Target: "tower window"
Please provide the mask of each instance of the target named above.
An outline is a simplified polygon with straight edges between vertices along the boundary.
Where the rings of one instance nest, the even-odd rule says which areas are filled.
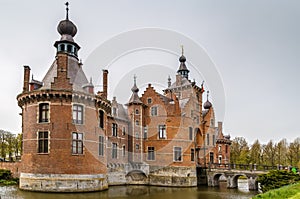
[[[166,125],[160,125],[158,126],[159,132],[159,139],[166,139]]]
[[[207,136],[207,145],[210,145],[210,138],[208,133]]]
[[[157,106],[153,106],[152,108],[151,106],[151,116],[157,116],[157,111],[158,113],[157,108]]]
[[[193,140],[193,128],[191,127],[189,127],[189,140]]]
[[[139,114],[139,110],[137,109],[135,109],[135,114],[138,115]]]
[[[117,136],[118,125],[116,123],[112,123],[112,136],[118,137]]]
[[[181,161],[182,161],[182,151],[181,147],[174,147],[174,161],[178,161],[176,162]]]
[[[194,161],[195,157],[195,150],[193,149],[191,149],[191,161]]]
[[[112,143],[112,158],[115,159],[117,158],[117,143]]]
[[[47,103],[43,103],[39,104],[39,121],[40,123],[45,122],[49,122],[49,104]]]
[[[148,132],[148,127],[146,127],[148,126],[144,127],[144,131],[143,134],[144,132],[143,137],[145,139],[147,139],[148,134],[147,136]]]
[[[139,124],[139,120],[136,120],[135,123],[138,127]]]
[[[104,136],[99,136],[99,156],[103,156],[104,154]]]
[[[137,149],[135,150],[139,150],[139,144],[136,144],[135,148]]]
[[[73,123],[76,124],[83,124],[83,107],[82,105],[74,104],[73,107]]]
[[[99,113],[99,126],[100,128],[104,128],[104,114],[103,110],[100,110]]]
[[[155,160],[155,148],[153,147],[148,147],[148,154],[147,159],[150,160]]]
[[[79,133],[73,132],[72,135],[72,154],[83,154],[83,133]]]
[[[48,132],[46,131],[44,132],[38,132],[38,153],[48,153]]]
[[[60,47],[60,51],[65,51],[65,44],[61,44]]]
[[[67,45],[67,52],[71,53],[72,51],[72,46],[71,45]]]

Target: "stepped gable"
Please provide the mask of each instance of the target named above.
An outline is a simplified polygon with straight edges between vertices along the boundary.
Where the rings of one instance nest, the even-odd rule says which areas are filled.
[[[82,88],[86,85],[90,83],[89,82],[87,78],[82,69],[82,64],[78,62],[75,58],[71,57],[68,57],[68,64],[67,73],[67,77],[72,85],[73,91],[87,92]],[[44,77],[42,81],[43,83],[43,87],[40,89],[51,89],[51,84],[54,83],[54,78],[57,77],[57,70],[59,70],[57,67],[57,60],[55,60]]]

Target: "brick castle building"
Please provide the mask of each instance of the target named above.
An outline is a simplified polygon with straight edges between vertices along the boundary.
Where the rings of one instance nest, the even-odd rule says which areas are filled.
[[[208,94],[205,104],[202,99],[204,91],[203,85],[198,86],[194,81],[189,80],[189,71],[185,63],[187,58],[182,54],[179,59],[179,68],[174,82],[169,78],[166,87],[161,95],[150,83],[141,96],[135,78],[128,103],[124,105],[118,103],[116,98],[109,100],[107,95],[108,85],[108,71],[103,69],[103,89],[95,94],[92,80],[88,80],[83,70],[83,65],[78,58],[78,52],[80,47],[74,40],[77,30],[76,26],[69,20],[67,7],[66,19],[59,22],[57,29],[61,37],[54,45],[57,51],[53,63],[41,82],[30,78],[30,66],[24,66],[24,77],[23,92],[17,96],[18,104],[22,110],[23,151],[20,170],[20,188],[24,190],[56,192],[74,192],[95,191],[107,189],[109,185],[132,184],[139,184],[169,186],[197,186],[197,167],[205,167],[209,163],[229,163],[230,157],[230,137],[223,135],[221,122],[216,126],[213,106],[208,99]]]

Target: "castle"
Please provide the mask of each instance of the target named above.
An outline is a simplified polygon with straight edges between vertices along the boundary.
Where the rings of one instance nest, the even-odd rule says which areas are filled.
[[[103,70],[103,89],[95,94],[93,82],[88,80],[83,70],[83,65],[78,58],[78,53],[80,46],[73,40],[77,32],[76,27],[69,19],[67,6],[66,19],[59,22],[57,29],[62,38],[53,44],[57,51],[53,63],[41,82],[30,78],[30,66],[24,66],[24,76],[23,91],[17,97],[18,104],[22,110],[23,151],[21,160],[20,175],[20,189],[35,191],[58,192],[80,192],[104,190],[110,185],[137,184],[165,186],[181,186],[186,187],[197,186],[197,168],[205,168],[208,163],[229,163],[230,157],[230,137],[223,135],[221,122],[215,123],[214,108],[207,98],[203,104],[204,87],[189,79],[189,71],[185,63],[186,59],[183,52],[179,59],[180,64],[176,77],[176,81],[172,83],[170,77],[166,87],[161,95],[150,83],[141,96],[135,78],[128,103],[124,105],[118,103],[116,98],[108,100],[108,70]]]

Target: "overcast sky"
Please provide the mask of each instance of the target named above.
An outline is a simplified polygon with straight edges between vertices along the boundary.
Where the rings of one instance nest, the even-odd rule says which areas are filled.
[[[128,31],[150,28],[172,31],[187,38],[202,47],[214,64],[224,88],[225,97],[224,102],[224,114],[217,118],[224,121],[224,132],[232,137],[244,136],[251,144],[256,138],[265,143],[271,139],[275,141],[286,138],[290,141],[300,136],[299,116],[300,108],[300,72],[300,0],[253,0],[249,1],[239,0],[214,1],[186,0],[182,1],[170,0],[132,0],[88,1],[70,0],[70,19],[76,24],[78,32],[74,39],[81,47],[79,55],[83,62],[88,61],[95,50],[113,38]],[[1,65],[0,82],[1,93],[0,116],[0,128],[14,133],[21,133],[21,118],[18,114],[22,111],[17,105],[16,96],[22,91],[23,73],[23,65],[30,65],[35,79],[41,80],[53,61],[55,56],[54,41],[61,39],[56,29],[59,21],[65,18],[65,1],[56,0],[48,1],[28,0],[24,1],[10,0],[0,0],[0,61]],[[121,67],[126,68],[130,60],[137,60],[142,52],[137,52],[136,56],[132,53],[127,56],[122,53],[123,63]],[[167,63],[162,60],[154,65],[174,66],[173,72],[179,67],[177,55],[173,55],[175,61]],[[174,53],[174,49],[164,49],[163,53],[151,52],[154,57],[163,59],[164,53],[171,60],[170,54]],[[92,72],[96,69],[84,65],[86,73],[98,81]],[[188,60],[196,59],[186,45],[185,50]],[[161,72],[152,69],[158,73],[164,74],[166,78],[169,74],[174,78],[175,74],[166,69]],[[118,77],[110,73],[110,81],[119,81]],[[128,96],[122,96],[129,99],[132,82],[128,82]],[[149,78],[138,74],[138,82]],[[142,66],[140,62],[136,68],[147,68],[148,63]],[[118,47],[116,43],[111,47],[107,47],[108,51]],[[214,99],[212,94],[212,102],[220,105],[218,99]],[[191,74],[199,85],[201,80]],[[179,45],[177,54],[181,52]],[[190,62],[190,66],[198,64]],[[102,56],[107,57],[105,51]],[[208,83],[215,80],[211,78]],[[135,43],[134,38],[130,42]],[[162,46],[153,46],[159,48]]]

